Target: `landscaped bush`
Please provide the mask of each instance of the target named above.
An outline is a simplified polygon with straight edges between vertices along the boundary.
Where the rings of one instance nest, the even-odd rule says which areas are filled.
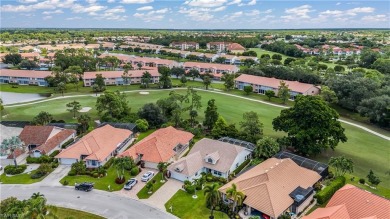
[[[68,176],[75,176],[76,175],[76,171],[75,170],[71,170],[68,172]]]
[[[360,179],[359,180],[360,185],[361,184],[365,184],[365,180],[366,179],[362,178]]]
[[[327,202],[333,195],[337,190],[344,186],[346,181],[345,177],[341,176],[340,176],[336,178],[335,178],[329,185],[315,195],[318,204],[323,204]]]
[[[131,176],[135,176],[139,174],[139,170],[138,166],[134,167],[133,167],[130,172]]]
[[[111,167],[112,163],[113,165],[114,159],[115,158],[110,158],[103,166],[104,169],[109,169],[107,168]]]
[[[43,163],[38,167],[37,172],[38,173],[40,173],[44,175],[52,171],[52,167],[51,164],[45,163]]]
[[[28,164],[33,163],[39,163],[37,164],[44,163],[49,163],[53,162],[54,158],[46,155],[43,155],[39,157],[30,157],[30,156],[26,158],[26,161]]]
[[[33,174],[29,177],[32,179],[38,179],[46,175],[47,174],[44,174],[40,172],[37,172]]]
[[[124,176],[121,180],[121,178],[116,178],[115,181],[116,184],[123,184],[126,180]]]
[[[189,186],[185,186],[185,191],[190,194],[194,194],[195,190],[195,186],[191,185],[187,185]]]
[[[70,139],[64,143],[61,147],[63,149],[64,149],[68,146],[74,142],[74,139],[72,138]]]
[[[40,159],[37,157],[30,157],[30,156],[26,158],[26,161],[28,164],[33,163],[40,163]]]
[[[53,162],[52,164],[51,162],[51,165],[53,169],[58,167],[59,165],[59,163],[57,163]]]
[[[246,167],[251,160],[249,159],[246,160],[237,168],[233,171],[234,175],[235,175],[242,171],[243,168]]]
[[[66,179],[63,183],[64,186],[68,185],[69,183]]]
[[[322,186],[320,182],[318,182],[314,184],[314,190],[317,192],[321,190],[322,188]]]
[[[27,166],[28,165],[19,165],[16,167],[13,165],[9,165],[4,168],[4,172],[9,175],[14,175],[23,173],[26,170]]]
[[[49,156],[53,158],[61,152],[59,150],[55,150],[54,152],[49,155]]]
[[[95,178],[98,178],[99,177],[99,173],[95,172],[94,171],[92,176]]]
[[[327,178],[328,179],[333,179],[334,177],[334,176],[333,172],[329,171]]]

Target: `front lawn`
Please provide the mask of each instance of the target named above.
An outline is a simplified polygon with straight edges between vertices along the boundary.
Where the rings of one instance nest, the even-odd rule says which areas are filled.
[[[145,185],[137,194],[137,197],[140,199],[147,199],[157,191],[164,183],[160,182],[162,178],[162,174],[163,173],[159,172],[150,180],[149,181],[149,182],[153,182],[154,179],[155,181],[155,183],[153,185],[153,193],[149,194],[146,188],[146,182]]]
[[[166,211],[182,219],[202,219],[209,218],[210,214],[210,210],[206,206],[206,202],[205,197],[203,191],[197,191],[198,199],[193,199],[191,194],[189,194],[183,190],[179,190],[165,205]],[[229,218],[224,212],[214,211],[214,219],[227,219]],[[170,207],[172,206],[172,212]]]
[[[115,183],[115,178],[116,180],[117,174],[116,170],[112,165],[107,171],[107,176],[100,178],[96,178],[86,175],[66,176],[62,179],[61,178],[60,183],[64,184],[65,179],[67,181],[69,186],[74,186],[76,182],[77,183],[87,182],[91,182],[95,183],[93,188],[101,190],[108,191],[108,187],[110,184],[111,190],[109,191],[117,191],[122,189],[124,185],[123,183],[119,185]],[[125,179],[127,180],[131,178],[130,175],[129,171],[125,171]]]
[[[44,179],[45,177],[46,176],[36,179],[31,179],[31,175],[36,173],[37,171],[38,170],[34,170],[29,173],[20,174],[12,176],[6,176],[6,174],[4,173],[0,176],[0,180],[2,184],[30,184],[38,182]]]
[[[96,215],[91,213],[78,210],[61,207],[57,207],[56,205],[56,213],[55,213],[58,219],[67,219],[72,218],[79,219],[77,218],[88,219],[104,219],[104,217]],[[49,216],[48,218],[53,218]],[[50,206],[49,209],[50,211]]]

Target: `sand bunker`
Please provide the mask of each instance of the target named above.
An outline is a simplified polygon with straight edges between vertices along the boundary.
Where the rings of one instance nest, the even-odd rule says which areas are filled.
[[[91,110],[93,108],[89,107],[84,107],[78,112],[87,112]]]
[[[150,93],[148,92],[138,92],[142,95],[148,95]]]

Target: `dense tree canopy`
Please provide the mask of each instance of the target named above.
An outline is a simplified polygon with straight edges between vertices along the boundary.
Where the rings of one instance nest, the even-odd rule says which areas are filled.
[[[287,132],[288,136],[288,139],[293,147],[300,153],[306,155],[311,155],[320,154],[325,149],[329,148],[333,149],[337,146],[339,142],[346,142],[347,138],[344,133],[344,129],[338,120],[339,115],[336,111],[328,106],[320,97],[312,96],[302,96],[298,95],[295,101],[295,105],[291,108],[282,110],[280,115],[274,119],[272,123],[274,130]]]
[[[129,115],[130,113],[130,108],[128,105],[128,103],[124,94],[119,92],[119,91],[114,92],[110,91],[105,91],[102,95],[97,98],[96,107],[98,113],[101,117],[102,122],[103,121],[119,121],[123,119]]]
[[[217,107],[215,103],[215,99],[212,99],[208,101],[208,104],[206,109],[204,113],[205,113],[205,119],[203,123],[207,128],[208,130],[212,130],[213,127],[219,116],[219,114],[217,111],[218,108]]]
[[[145,119],[148,123],[150,127],[158,128],[159,127],[164,123],[166,122],[166,118],[165,117],[162,113],[161,110],[156,104],[152,103],[147,103],[149,104],[145,104],[142,108],[139,109],[138,114],[138,115],[141,119]]]

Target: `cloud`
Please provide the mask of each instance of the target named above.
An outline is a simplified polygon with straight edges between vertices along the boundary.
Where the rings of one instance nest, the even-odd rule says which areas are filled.
[[[316,10],[311,10],[312,6],[308,5],[303,5],[298,7],[293,8],[285,9],[285,13],[288,15],[282,16],[281,17],[282,19],[286,19],[283,21],[288,22],[289,22],[292,20],[303,19],[307,19],[311,17],[307,14]]]
[[[138,12],[133,15],[133,16],[142,20],[145,22],[159,21],[163,19],[164,19],[166,13],[170,11],[169,10],[168,8],[164,8],[162,9],[157,10],[146,12],[148,13],[138,13]]]
[[[72,11],[75,13],[91,13],[91,15],[95,15],[93,14],[99,11],[105,10],[107,8],[106,6],[96,5],[89,6],[87,7],[79,4],[75,4],[72,8]]]
[[[184,14],[192,20],[197,21],[208,21],[214,18],[214,15],[211,14],[211,9],[207,8],[188,8],[190,9],[184,8],[179,8],[181,9],[177,12]],[[216,9],[218,9],[217,7]]]
[[[151,3],[155,0],[121,0],[120,3],[127,4],[146,4]]]
[[[343,17],[347,17],[345,16],[351,17],[355,16],[359,13],[371,13],[375,11],[375,8],[369,7],[357,7],[359,8],[355,8],[342,11],[343,10],[327,10],[319,13],[319,16],[330,17],[336,17],[334,18]]]
[[[76,0],[47,0],[45,1],[39,2],[34,4],[26,5],[2,5],[0,9],[0,11],[5,12],[28,12],[37,10],[42,9],[49,9],[64,8],[68,8],[72,7],[75,1]]]
[[[337,2],[336,4],[337,6],[342,4],[340,3],[342,2]]]
[[[256,0],[251,0],[247,5],[249,6],[256,5]]]
[[[39,1],[37,0],[20,0],[17,2],[24,3],[34,3]]]
[[[373,15],[361,17],[363,18],[361,19],[362,21],[371,22],[381,22],[388,21],[389,19],[386,15],[382,14],[378,14],[380,15]]]
[[[71,17],[65,19],[67,20],[79,20],[83,18],[77,16],[75,17]]]
[[[94,4],[98,1],[96,0],[86,0],[87,3],[92,4]]]
[[[122,6],[117,6],[117,7],[110,9],[106,10],[105,13],[124,13],[125,11],[124,7]]]
[[[45,16],[44,15],[43,20],[48,20],[54,18],[51,16]]]
[[[208,7],[206,8],[215,7],[219,7],[227,3],[227,0],[188,0],[183,3],[185,4],[194,7]]]
[[[226,8],[226,6],[223,6],[216,8],[211,11],[217,12],[224,11]]]
[[[62,10],[58,9],[54,11],[45,11],[41,14],[47,15],[54,14],[60,14],[64,13]]]
[[[115,3],[115,0],[109,0],[106,2],[111,3]]]
[[[135,9],[138,11],[142,11],[153,10],[153,7],[151,6],[146,6],[142,7]]]
[[[241,0],[233,0],[230,2],[226,4],[229,5],[240,4],[241,2]]]

